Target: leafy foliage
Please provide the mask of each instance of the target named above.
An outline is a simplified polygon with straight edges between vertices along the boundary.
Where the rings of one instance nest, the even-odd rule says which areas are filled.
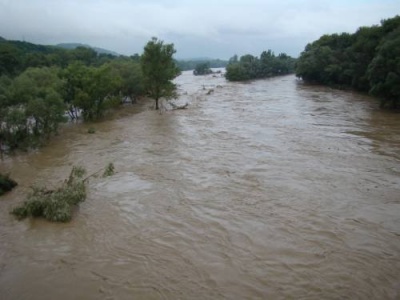
[[[12,190],[16,185],[17,187],[17,182],[10,178],[8,174],[5,175],[1,174],[0,175],[0,196],[7,192]]]
[[[109,163],[106,167],[103,174],[103,177],[107,177],[111,176],[115,174],[115,168],[113,164],[114,163]]]
[[[209,63],[205,62],[203,63],[201,63],[197,64],[193,72],[193,74],[197,76],[198,75],[204,75],[211,74],[212,72],[212,70],[210,68]]]
[[[95,134],[96,132],[95,128],[91,127],[90,127],[87,132],[90,134]]]
[[[29,68],[18,76],[12,80],[6,77],[0,78],[0,97],[3,101],[0,105],[0,142],[12,148],[22,147],[48,139],[52,133],[57,133],[58,129],[59,123],[66,120],[64,116],[65,108],[60,92],[62,86],[62,82],[58,76],[58,68]]]
[[[370,93],[382,98],[381,106],[400,107],[400,25],[397,29],[387,35],[381,42],[377,49],[377,53],[369,65],[367,72],[367,76],[371,86]]]
[[[85,200],[86,196],[86,190],[84,182],[82,179],[86,171],[81,167],[73,167],[68,179],[66,181],[58,190],[48,190],[45,188],[33,188],[33,192],[29,195],[27,200],[20,206],[13,209],[11,213],[15,215],[17,218],[22,219],[29,217],[42,217],[53,222],[66,222],[70,220],[72,216],[72,207]]]
[[[298,60],[296,68],[296,75],[306,81],[319,83],[341,88],[352,88],[378,96],[382,99],[381,106],[400,107],[400,101],[400,23],[400,15],[381,22],[381,26],[361,27],[353,34],[344,33],[340,34],[325,35],[312,43],[308,44]]]
[[[116,97],[119,91],[118,88],[120,84],[121,78],[112,70],[110,66],[106,64],[98,68],[90,67],[84,67],[84,74],[81,80],[81,88],[79,88],[73,100],[73,104],[81,109],[84,120],[96,120],[102,117],[107,110],[119,104],[120,100]]]
[[[236,55],[231,58],[227,67],[225,76],[228,81],[243,81],[253,79],[265,78],[275,76],[289,74],[294,72],[295,59],[283,53],[282,53],[277,56],[270,50],[261,52],[260,58],[248,54],[238,58]]]
[[[133,100],[143,94],[143,76],[141,67],[139,62],[136,57],[131,58],[123,58],[115,59],[108,64],[115,74],[120,77],[118,88],[120,94],[124,97],[129,97]]]
[[[59,124],[70,119],[77,119],[82,117],[86,120],[97,120],[101,118],[111,109],[122,103],[122,99],[129,97],[133,101],[144,93],[143,84],[143,78],[139,54],[131,57],[118,57],[108,54],[98,54],[92,49],[85,47],[80,47],[70,50],[16,41],[8,41],[0,38],[0,151],[34,147],[46,142],[51,135],[58,133]]]
[[[163,97],[168,99],[174,97],[175,97],[176,85],[171,81],[180,74],[180,72],[173,59],[173,55],[176,51],[173,44],[164,44],[164,42],[154,37],[148,42],[144,48],[144,52],[141,58],[141,64],[143,75],[144,90],[149,97],[155,100],[156,108],[158,111],[159,107],[159,99]]]

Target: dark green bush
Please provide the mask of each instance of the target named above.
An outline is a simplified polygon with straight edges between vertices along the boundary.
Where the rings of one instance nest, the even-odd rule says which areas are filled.
[[[72,219],[72,207],[85,200],[86,196],[86,192],[85,185],[82,178],[86,171],[80,167],[73,167],[68,179],[65,182],[58,190],[48,190],[45,188],[33,188],[33,192],[29,195],[27,200],[20,206],[13,209],[11,213],[15,215],[17,218],[22,219],[29,217],[42,217],[49,221],[58,222],[66,222]]]
[[[114,163],[109,163],[105,169],[104,174],[103,172],[103,177],[107,177],[111,176],[115,174],[115,168],[113,164]]]
[[[4,175],[0,174],[0,196],[9,191],[13,189],[17,184],[14,180],[10,178],[8,174],[6,175]]]

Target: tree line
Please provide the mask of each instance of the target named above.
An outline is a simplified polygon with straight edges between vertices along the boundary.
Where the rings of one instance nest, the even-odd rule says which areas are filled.
[[[284,53],[282,53],[276,56],[271,50],[261,52],[260,58],[249,54],[239,57],[235,55],[230,59],[226,68],[226,72],[225,76],[228,81],[242,81],[254,79],[258,79],[281,75],[289,74],[294,72],[296,59]]]
[[[72,50],[15,41],[0,40],[0,153],[6,149],[12,150],[17,148],[24,149],[35,147],[47,141],[50,136],[58,132],[60,123],[79,118],[85,121],[92,121],[100,119],[106,112],[122,103],[122,99],[130,99],[134,101],[137,97],[148,95],[156,100],[157,109],[159,98],[172,96],[176,86],[170,81],[180,73],[172,57],[175,52],[173,44],[165,45],[154,37],[146,46],[143,55],[123,56],[117,56],[96,53],[92,48],[80,47]]]
[[[229,61],[218,59],[208,59],[204,58],[204,59],[181,60],[177,60],[176,63],[180,70],[183,71],[194,70],[200,65],[205,66],[203,65],[207,65],[209,69],[210,68],[223,68],[227,66],[228,62]]]
[[[400,108],[400,16],[381,21],[380,25],[359,28],[354,34],[347,33],[324,35],[317,40],[307,45],[298,59],[296,69],[296,75],[305,81],[328,85],[340,88],[351,88],[360,91],[369,93],[380,98],[382,107]]]

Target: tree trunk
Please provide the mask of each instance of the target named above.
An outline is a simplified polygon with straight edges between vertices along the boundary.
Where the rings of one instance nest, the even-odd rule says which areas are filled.
[[[156,103],[156,110],[159,110],[159,99],[157,98],[155,99]]]

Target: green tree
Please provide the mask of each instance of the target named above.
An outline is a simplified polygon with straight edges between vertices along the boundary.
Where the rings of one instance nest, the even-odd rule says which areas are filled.
[[[143,79],[142,70],[139,62],[134,58],[121,58],[113,60],[108,64],[120,78],[118,89],[122,97],[129,97],[133,101],[139,96],[143,94]]]
[[[238,63],[230,63],[226,68],[226,72],[225,76],[227,80],[232,81],[241,81],[250,79],[246,71],[242,65]]]
[[[400,107],[400,25],[396,30],[389,34],[387,36],[379,45],[377,54],[369,65],[367,73],[371,88],[370,93],[382,98],[381,107],[388,106],[395,108]]]
[[[81,62],[75,61],[69,65],[61,72],[61,76],[63,79],[63,86],[62,93],[64,101],[67,107],[67,111],[71,119],[78,119],[79,109],[77,105],[78,99],[77,100],[78,95],[82,90],[85,84],[84,80],[88,77],[88,68]]]
[[[109,65],[104,65],[98,68],[92,67],[85,68],[80,82],[81,87],[76,89],[74,93],[73,105],[81,109],[84,120],[96,120],[102,117],[107,110],[118,105],[120,103],[118,87],[121,85],[121,77],[115,72],[112,69]]]
[[[204,75],[211,74],[212,72],[212,71],[208,62],[203,62],[205,63],[198,63],[195,68],[193,72],[193,74],[197,76],[198,75]]]
[[[354,35],[354,41],[349,50],[350,52],[350,58],[349,67],[351,74],[351,86],[356,89],[362,91],[367,92],[370,88],[367,72],[368,66],[373,59],[375,55],[377,47],[381,38],[382,32],[381,28],[377,26],[370,27],[362,27],[357,30]]]
[[[59,123],[65,120],[64,116],[65,108],[60,92],[62,83],[58,75],[59,70],[56,68],[29,68],[21,74],[11,81],[5,77],[1,81],[0,96],[4,101],[0,108],[0,118],[2,126],[0,128],[0,135],[3,143],[11,148],[26,147],[32,146],[48,138],[51,133],[56,133],[58,128]],[[4,86],[8,81],[8,87]]]
[[[361,27],[353,34],[344,33],[340,34],[325,35],[307,46],[298,59],[296,69],[296,75],[306,81],[310,81],[341,88],[353,88],[376,95],[382,99],[382,106],[400,107],[400,15],[396,17],[382,21],[380,26]]]
[[[66,121],[64,117],[65,107],[61,94],[62,82],[58,76],[59,69],[55,68],[30,68],[15,79],[14,86],[14,90],[21,99],[25,99],[24,108],[26,116],[28,120],[30,131],[37,138],[49,138],[51,133],[57,133],[59,123]],[[18,101],[14,94],[14,103],[17,103]]]
[[[225,76],[228,81],[241,81],[255,79],[288,74],[293,73],[296,60],[286,54],[282,53],[277,56],[270,50],[262,52],[259,58],[249,54],[243,56],[238,59],[237,55],[231,58],[227,67]]]
[[[87,65],[91,65],[92,64],[96,61],[97,55],[96,51],[90,48],[80,46],[72,50],[72,55],[73,59],[80,61]]]
[[[18,50],[16,47],[10,44],[0,42],[0,76],[3,75],[13,75],[17,70],[20,66],[20,60]]]
[[[144,89],[149,97],[155,100],[156,110],[159,110],[159,99],[163,97],[167,99],[174,97],[176,94],[176,85],[171,81],[179,75],[179,70],[175,64],[173,56],[176,51],[173,44],[164,44],[164,42],[154,37],[144,46],[144,52],[141,58],[141,64],[144,82]]]

